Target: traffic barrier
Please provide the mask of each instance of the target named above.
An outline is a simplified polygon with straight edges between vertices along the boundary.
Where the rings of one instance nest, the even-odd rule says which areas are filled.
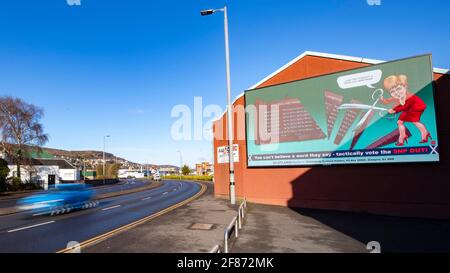
[[[246,215],[247,203],[246,198],[244,198],[238,209],[237,215],[234,217],[225,230],[224,235],[224,243],[223,250],[224,248],[224,253],[229,253],[229,243],[231,235],[234,233],[236,240],[239,236],[239,230],[242,229],[243,225]],[[209,253],[221,253],[221,250],[220,245],[215,245],[210,251]]]
[[[238,238],[238,230],[239,230],[237,222],[238,222],[237,218],[239,217],[235,216],[229,225],[226,229],[224,235],[224,253],[229,253],[229,251],[228,244],[230,235],[234,228],[235,237]]]
[[[221,253],[220,245],[216,245],[208,252],[211,253]]]

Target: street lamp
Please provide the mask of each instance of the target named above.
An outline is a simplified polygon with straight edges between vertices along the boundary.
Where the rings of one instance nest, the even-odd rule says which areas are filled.
[[[85,184],[86,182],[86,162],[84,158],[82,159],[83,161],[83,172],[84,170],[83,178]]]
[[[103,184],[105,184],[105,180],[106,166],[106,156],[105,152],[106,148],[106,138],[110,138],[110,135],[106,135],[105,137],[104,135],[103,142]]]
[[[231,87],[230,64],[229,43],[228,26],[228,22],[227,5],[223,9],[214,9],[202,10],[201,13],[202,16],[208,16],[220,11],[224,13],[224,21],[225,43],[226,69],[227,85],[227,120],[228,128],[227,133],[229,141],[229,175],[230,179],[229,183],[230,189],[230,201],[233,206],[236,202],[235,189],[234,164],[233,157],[233,114],[232,110],[231,97]]]
[[[176,151],[179,153],[180,157],[180,172],[179,170],[180,179],[181,181],[182,173],[182,166],[183,168],[182,164],[183,164],[182,154],[180,150]]]

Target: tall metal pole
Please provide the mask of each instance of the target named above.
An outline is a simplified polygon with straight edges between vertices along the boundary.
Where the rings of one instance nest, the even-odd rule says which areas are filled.
[[[234,132],[233,127],[233,107],[231,101],[231,86],[230,65],[229,42],[228,23],[228,19],[227,6],[223,6],[225,7],[221,9],[210,9],[201,11],[201,15],[205,16],[213,14],[218,11],[224,11],[224,23],[225,43],[226,65],[227,87],[227,126],[228,124],[227,134],[229,142],[228,148],[229,158],[229,176],[230,200],[232,205],[236,204],[235,183],[235,172],[234,168],[233,147],[233,136]]]
[[[109,138],[110,136],[111,135],[106,135],[105,137],[104,135],[103,148],[103,184],[105,184],[105,179],[106,169],[105,164],[106,166],[106,156],[105,152],[106,148],[106,138]]]
[[[103,149],[103,174],[102,172],[103,180],[103,184],[105,184],[105,168],[106,158],[105,154],[106,146],[106,136],[104,136]]]
[[[235,189],[234,162],[233,153],[233,133],[234,135],[233,126],[233,108],[231,100],[231,87],[230,64],[229,42],[228,25],[228,21],[227,6],[225,6],[223,10],[224,12],[224,23],[225,41],[226,65],[227,87],[227,100],[228,104],[227,115],[228,130],[227,131],[229,142],[229,175],[230,183],[229,181],[230,193],[230,201],[233,206],[236,202]]]

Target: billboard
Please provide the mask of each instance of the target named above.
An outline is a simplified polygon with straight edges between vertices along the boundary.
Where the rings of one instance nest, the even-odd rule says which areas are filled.
[[[250,90],[245,93],[246,109],[246,127],[248,167],[293,166],[418,162],[439,162],[439,157],[431,59],[431,54],[415,57],[322,76],[263,88]]]

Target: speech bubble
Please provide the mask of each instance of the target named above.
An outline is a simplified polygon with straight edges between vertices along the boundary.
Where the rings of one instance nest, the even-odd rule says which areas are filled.
[[[378,69],[376,70],[375,70],[359,73],[343,76],[339,77],[337,81],[340,88],[342,89],[346,89],[364,86],[374,89],[377,88],[372,85],[378,83],[381,79],[382,75],[382,71]]]

